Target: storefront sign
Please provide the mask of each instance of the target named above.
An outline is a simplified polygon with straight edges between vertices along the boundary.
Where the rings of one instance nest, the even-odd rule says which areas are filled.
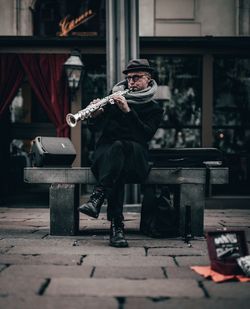
[[[79,26],[85,23],[91,18],[95,16],[95,13],[92,12],[92,10],[88,10],[85,12],[77,18],[70,20],[69,21],[69,16],[67,16],[61,20],[59,24],[61,31],[58,35],[61,36],[68,36],[71,31],[75,29]],[[85,34],[87,34],[86,32]],[[93,36],[93,33],[92,34]]]

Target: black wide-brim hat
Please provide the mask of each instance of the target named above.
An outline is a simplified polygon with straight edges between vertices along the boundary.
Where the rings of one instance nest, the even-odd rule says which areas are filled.
[[[147,59],[132,59],[134,60],[130,60],[128,64],[126,69],[122,72],[125,74],[129,73],[130,72],[139,71],[143,71],[147,72],[152,73],[154,72],[154,68],[151,67]]]

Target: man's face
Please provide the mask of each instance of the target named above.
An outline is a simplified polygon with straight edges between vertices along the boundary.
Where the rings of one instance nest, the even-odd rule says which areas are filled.
[[[147,88],[149,83],[151,79],[149,73],[141,71],[136,71],[134,72],[130,72],[126,77],[126,79],[128,83],[128,88],[134,90],[132,91],[137,91],[142,90]]]

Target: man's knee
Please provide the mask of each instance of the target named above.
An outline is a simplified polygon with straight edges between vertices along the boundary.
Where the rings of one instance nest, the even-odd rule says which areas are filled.
[[[109,150],[109,152],[113,155],[117,154],[121,155],[119,154],[123,153],[124,150],[122,141],[118,140],[116,141],[114,141],[111,146]]]
[[[114,149],[123,149],[123,145],[122,141],[118,140],[117,140],[113,142],[111,148]]]

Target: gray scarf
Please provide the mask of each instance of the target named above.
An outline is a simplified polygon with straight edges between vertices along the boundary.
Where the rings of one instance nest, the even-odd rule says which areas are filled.
[[[153,98],[157,90],[157,84],[155,80],[151,80],[148,87],[145,89],[137,91],[127,93],[126,95],[125,93],[125,97],[128,103],[137,104],[142,103],[146,103],[150,102]],[[126,80],[123,80],[115,85],[112,90],[112,93],[124,90],[126,86]]]

